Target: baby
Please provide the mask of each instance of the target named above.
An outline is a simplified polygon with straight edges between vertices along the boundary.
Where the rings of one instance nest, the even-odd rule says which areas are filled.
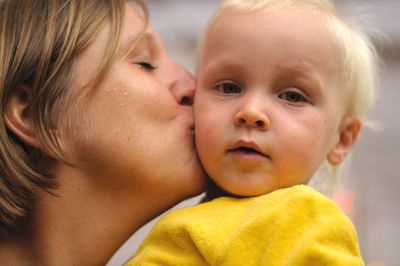
[[[194,106],[196,146],[204,168],[215,184],[228,195],[191,208],[175,211],[165,216],[155,227],[128,265],[363,265],[354,228],[345,215],[327,198],[305,185],[323,167],[329,166],[332,171],[346,159],[356,139],[374,98],[377,55],[366,36],[344,20],[329,0],[225,0],[211,20],[201,41],[198,65],[198,85]]]

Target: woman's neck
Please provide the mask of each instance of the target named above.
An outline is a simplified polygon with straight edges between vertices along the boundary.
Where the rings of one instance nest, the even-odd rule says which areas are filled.
[[[112,195],[108,195],[94,188],[93,184],[87,184],[86,179],[67,169],[61,169],[62,177],[57,178],[59,186],[52,195],[44,191],[40,192],[37,198],[36,203],[29,218],[18,233],[10,236],[7,240],[0,240],[0,261],[6,265],[104,265],[119,247],[138,229],[156,214],[149,212],[155,206],[149,206],[145,209],[143,204],[136,204]],[[137,202],[147,202],[144,198],[137,196]]]

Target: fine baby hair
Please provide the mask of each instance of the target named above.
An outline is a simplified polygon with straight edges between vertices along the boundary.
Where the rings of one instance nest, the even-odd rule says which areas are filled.
[[[338,77],[341,81],[342,88],[346,93],[346,111],[343,117],[352,117],[358,119],[361,125],[368,126],[371,124],[367,117],[367,113],[376,98],[376,90],[378,66],[379,59],[376,50],[367,34],[361,30],[359,26],[344,17],[336,8],[333,2],[328,0],[224,0],[209,22],[206,30],[200,42],[199,49],[200,55],[203,50],[203,46],[208,32],[212,31],[215,24],[221,17],[225,17],[232,13],[248,14],[263,10],[277,10],[284,9],[299,8],[307,12],[317,11],[319,15],[319,26],[329,33],[338,50],[338,60],[341,70]],[[339,179],[343,172],[344,164],[333,165],[325,160],[316,172],[310,182],[310,185],[323,192],[330,193]]]

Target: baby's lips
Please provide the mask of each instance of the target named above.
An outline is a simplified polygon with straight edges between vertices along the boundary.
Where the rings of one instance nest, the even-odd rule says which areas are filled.
[[[261,155],[269,158],[269,157],[261,148],[256,142],[247,140],[239,139],[239,140],[235,142],[230,150],[231,151],[239,150],[248,151],[250,152],[253,151]]]

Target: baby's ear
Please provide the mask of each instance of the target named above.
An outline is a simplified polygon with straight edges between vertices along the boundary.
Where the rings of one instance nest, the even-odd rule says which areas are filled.
[[[359,133],[361,127],[361,123],[357,118],[351,117],[347,117],[342,121],[339,133],[338,139],[331,151],[329,153],[327,158],[329,162],[333,165],[338,165],[344,161],[349,153]]]
[[[3,114],[4,120],[6,126],[16,137],[29,146],[39,148],[40,146],[39,142],[37,141],[36,134],[34,127],[33,117],[32,110],[32,96],[31,91],[29,87],[25,85],[22,85],[16,89],[9,95],[5,110]]]

